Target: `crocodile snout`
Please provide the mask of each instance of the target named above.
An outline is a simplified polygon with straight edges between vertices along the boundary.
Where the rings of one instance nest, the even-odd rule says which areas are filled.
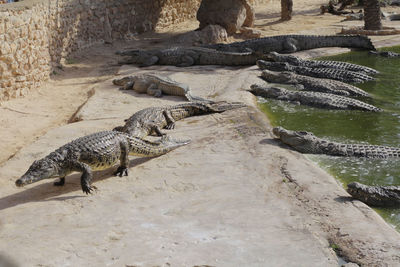
[[[17,187],[21,187],[25,184],[24,183],[22,179],[18,179],[18,181],[17,179],[15,183]]]

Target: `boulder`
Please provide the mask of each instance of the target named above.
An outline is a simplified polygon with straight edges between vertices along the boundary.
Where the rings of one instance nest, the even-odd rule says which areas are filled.
[[[218,25],[209,25],[200,30],[188,32],[177,37],[176,42],[179,43],[186,45],[190,45],[213,44],[225,42],[229,39],[228,38],[227,31],[222,26]]]
[[[213,0],[203,0],[197,12],[197,19],[200,23],[200,30],[209,25],[215,24],[220,25],[226,29],[228,35],[232,35],[243,26],[252,26],[254,21],[254,11],[249,3],[245,0],[221,0],[217,1]]]

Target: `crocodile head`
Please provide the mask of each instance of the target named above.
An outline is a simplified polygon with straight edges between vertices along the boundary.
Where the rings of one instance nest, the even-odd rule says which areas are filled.
[[[347,185],[347,191],[352,197],[365,203],[372,206],[399,206],[400,202],[399,196],[397,192],[391,192],[384,187],[376,186],[370,186],[366,185],[356,182],[352,182]]]
[[[291,80],[292,73],[290,72],[276,72],[268,70],[263,70],[261,76],[267,81],[273,83],[285,83]]]
[[[259,68],[263,70],[266,69],[274,71],[288,71],[292,70],[292,69],[291,65],[286,62],[271,62],[263,60],[257,60],[256,63]]]
[[[286,95],[287,91],[286,89],[278,87],[265,87],[255,84],[251,85],[251,86],[249,91],[255,95],[258,96],[270,98],[277,98]]]
[[[26,184],[30,184],[43,179],[52,178],[58,176],[58,171],[53,162],[46,158],[45,158],[38,160],[34,161],[25,174],[20,178],[16,181],[16,185],[20,187],[26,185]]]
[[[295,131],[287,130],[281,127],[273,127],[273,133],[284,143],[292,147],[298,151],[304,153],[319,153],[318,144],[320,144],[320,139],[310,132],[302,131]]]
[[[284,62],[291,63],[289,64],[295,63],[299,64],[301,61],[302,60],[298,57],[291,55],[283,55],[273,51],[273,52],[268,53],[266,56],[267,59],[274,62]]]

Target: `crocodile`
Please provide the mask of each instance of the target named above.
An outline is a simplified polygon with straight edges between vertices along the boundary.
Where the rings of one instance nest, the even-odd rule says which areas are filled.
[[[346,70],[356,72],[362,72],[368,74],[375,74],[380,73],[376,70],[368,67],[350,63],[346,62],[337,61],[321,60],[305,60],[293,55],[288,55],[280,54],[276,52],[272,52],[266,55],[269,60],[275,62],[286,62],[294,66],[300,66],[312,68],[329,68],[341,70]]]
[[[118,79],[114,79],[112,83],[119,86],[123,86],[120,88],[127,90],[132,89],[138,93],[147,93],[148,95],[152,95],[156,97],[161,97],[163,94],[181,96],[185,96],[188,101],[208,101],[200,97],[193,96],[189,87],[185,84],[174,81],[166,77],[161,76],[153,74],[140,74],[142,75],[128,76]]]
[[[266,69],[274,71],[289,71],[293,72],[297,74],[309,76],[319,78],[325,78],[337,80],[344,82],[361,83],[366,81],[370,81],[374,80],[374,78],[365,74],[351,71],[342,70],[327,68],[312,68],[300,66],[293,66],[286,62],[272,62],[261,60],[257,60],[257,64],[259,68],[263,70]]]
[[[352,98],[331,94],[325,93],[305,91],[296,91],[288,90],[284,88],[278,87],[273,86],[265,87],[255,84],[251,85],[250,92],[257,96],[258,96],[292,102],[315,107],[326,109],[356,110],[379,112],[382,110],[374,106]]]
[[[268,82],[274,83],[289,84],[294,85],[298,89],[307,91],[311,91],[327,93],[346,96],[354,96],[371,97],[368,93],[361,89],[357,87],[340,81],[329,79],[309,77],[310,76],[299,75],[295,73],[286,71],[282,72],[275,72],[267,70],[263,70],[261,77]]]
[[[172,130],[175,126],[175,121],[188,117],[198,115],[214,113],[220,113],[232,109],[243,107],[246,106],[242,103],[238,102],[231,103],[223,101],[211,102],[207,103],[203,102],[193,102],[163,107],[150,107],[139,111],[135,113],[129,118],[126,121],[125,125],[114,128],[114,130],[124,132],[136,137],[142,138],[148,135],[156,135],[161,136],[165,134],[160,130],[164,128]]]
[[[279,127],[273,128],[273,133],[284,143],[290,146],[301,153],[316,154],[323,154],[335,156],[354,157],[379,158],[400,158],[400,148],[395,147],[361,144],[348,144],[333,142],[316,137],[313,133],[304,131],[292,131]]]
[[[389,51],[369,51],[369,54],[374,55],[385,57],[392,58],[396,57],[400,57],[400,54],[395,52]]]
[[[395,206],[400,206],[400,186],[370,186],[366,185],[356,182],[352,182],[347,185],[347,191],[352,197],[365,203],[371,206],[378,206],[382,207]]]
[[[219,44],[203,45],[203,47],[215,49],[220,51],[239,52],[246,52],[251,51],[265,53],[273,52],[274,51],[280,53],[292,53],[298,51],[324,47],[342,47],[357,48],[371,50],[376,50],[370,39],[368,37],[360,35],[343,35],[339,36],[331,35],[322,36],[314,35],[281,35],[277,36],[274,36],[252,39],[244,41],[225,44]]]
[[[256,60],[264,58],[263,54],[250,51],[242,52],[227,52],[211,49],[199,47],[173,47],[173,48],[149,50],[141,50],[141,49],[117,52],[119,55],[126,56],[130,56],[129,60],[119,62],[125,64],[137,64],[141,67],[155,65],[173,65],[179,67],[186,67],[194,65],[226,65],[230,66],[251,65],[255,64]]]
[[[125,133],[113,131],[102,131],[85,136],[74,140],[62,146],[42,159],[34,161],[26,173],[16,180],[16,185],[19,187],[36,182],[40,180],[59,177],[61,179],[53,184],[59,186],[64,185],[66,176],[73,172],[82,172],[81,181],[81,185],[83,192],[87,194],[92,193],[93,188],[90,184],[93,175],[91,170],[100,170],[108,168],[120,161],[120,165],[114,174],[120,176],[128,174],[129,155],[148,157],[159,156],[189,143],[189,140],[176,141],[166,137],[161,138],[161,140],[154,142],[143,140]]]

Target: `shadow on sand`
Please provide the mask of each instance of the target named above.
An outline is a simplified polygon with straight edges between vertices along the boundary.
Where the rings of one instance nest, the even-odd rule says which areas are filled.
[[[81,190],[80,181],[81,173],[77,173],[67,177],[65,186],[60,187],[54,186],[53,182],[44,183],[27,189],[21,188],[21,192],[16,193],[0,198],[0,210],[6,209],[30,202],[59,201],[76,198],[87,197]],[[101,181],[116,176],[112,175],[116,168],[110,168],[106,170],[94,172],[92,184],[95,182]],[[137,158],[130,161],[129,168],[132,168],[142,164],[154,158],[155,157],[149,158]],[[80,195],[70,196],[60,196],[74,191],[78,191]],[[117,178],[123,178],[122,176]]]

